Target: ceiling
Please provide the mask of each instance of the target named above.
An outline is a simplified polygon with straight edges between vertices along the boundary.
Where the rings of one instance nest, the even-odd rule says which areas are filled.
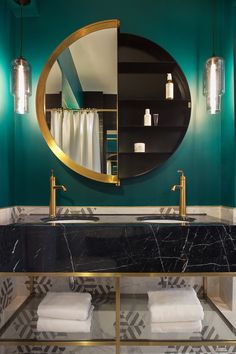
[[[83,91],[101,91],[105,94],[117,94],[117,28],[111,28],[97,31],[79,39],[72,44],[69,48],[77,73]],[[58,63],[55,62],[50,72],[47,82],[47,93],[57,93],[61,91],[61,85],[62,77]]]

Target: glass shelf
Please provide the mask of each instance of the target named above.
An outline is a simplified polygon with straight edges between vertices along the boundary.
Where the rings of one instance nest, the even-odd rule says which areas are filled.
[[[1,347],[0,345],[1,354],[20,354],[18,353],[25,354],[46,354],[44,353],[51,354],[115,354],[115,347],[113,346],[102,347],[100,346],[78,347],[74,346],[66,346],[64,345],[47,347],[49,346],[43,346],[25,345],[21,344],[23,345]]]
[[[115,307],[115,299],[113,295],[102,297],[93,297],[92,303],[95,308],[94,308],[90,333],[80,333],[52,332],[41,332],[37,331],[37,310],[39,303],[43,300],[43,295],[35,295],[28,298],[24,304],[19,308],[10,320],[3,327],[0,331],[0,346],[2,341],[13,340],[18,341],[16,340],[35,341],[45,341],[49,342],[60,341],[68,342],[70,341],[97,340],[95,341],[104,340],[115,340],[115,318],[116,314]]]
[[[135,340],[139,341],[146,340],[157,341],[155,340],[164,341],[193,341],[230,340],[236,340],[236,330],[221,314],[210,301],[200,300],[202,306],[204,311],[204,318],[202,322],[202,331],[193,333],[152,333],[150,315],[148,308],[148,295],[131,295],[121,296],[121,339],[125,341],[128,340]]]
[[[211,347],[204,346],[198,347],[194,347],[187,345],[185,346],[170,346],[172,347],[164,346],[157,347],[155,346],[147,346],[139,347],[135,346],[123,347],[122,345],[121,349],[120,354],[182,354],[186,353],[199,354],[205,353],[203,354],[213,354],[222,353],[226,354],[227,353],[231,353],[230,349],[233,347],[227,346],[221,346],[223,347],[215,346],[209,346]]]
[[[236,329],[228,323],[217,309],[209,302],[205,300],[200,300],[204,310],[203,330],[198,333],[151,333],[150,316],[147,305],[148,301],[147,295],[137,295],[127,294],[121,296],[121,313],[120,322],[121,344],[127,341],[137,341],[137,346],[139,341],[165,341],[169,342],[182,341],[191,341],[195,342],[208,341],[228,341],[236,339]],[[17,341],[21,341],[23,346],[24,341],[31,341],[36,343],[42,341],[47,341],[47,343],[52,343],[56,341],[64,342],[89,340],[94,341],[114,341],[115,345],[115,299],[113,295],[105,298],[101,297],[102,296],[93,298],[93,304],[95,307],[92,320],[91,333],[38,332],[36,328],[37,326],[37,308],[43,296],[32,296],[27,300],[7,323],[3,327],[0,331],[0,344],[9,340],[9,342]]]

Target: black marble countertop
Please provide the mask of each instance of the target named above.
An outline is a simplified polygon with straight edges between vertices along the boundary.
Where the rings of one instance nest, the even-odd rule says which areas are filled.
[[[168,224],[168,226],[176,226],[175,222],[168,223],[168,220],[178,220],[178,215],[174,214],[96,214],[89,215],[73,214],[60,214],[55,220],[63,220],[68,220],[75,220],[80,218],[85,219],[94,218],[99,219],[94,223],[89,223],[90,225],[105,224],[144,224],[139,219],[143,217],[143,219],[147,219],[154,220],[152,219],[166,220],[165,224]],[[191,226],[196,225],[229,225],[229,222],[215,217],[209,216],[205,214],[188,214],[188,216],[191,220],[191,222],[182,221],[181,225]],[[47,222],[51,219],[49,217],[47,215],[35,214],[25,215],[21,215],[14,220],[14,224],[37,225],[48,225]],[[67,226],[69,226],[74,223],[68,223]],[[151,221],[148,223],[152,223]],[[13,224],[13,222],[10,223]]]
[[[231,225],[225,221],[203,215],[189,215],[196,220],[188,223],[184,221],[177,224],[171,219],[170,223],[143,222],[136,219],[141,215],[97,215],[100,220],[93,223],[76,224],[72,223],[49,224],[45,221],[46,215],[29,215],[22,216],[14,223],[6,225],[0,225],[0,272],[115,272],[124,273],[131,272],[144,273],[152,272],[175,273],[192,272],[196,273],[207,272],[236,272],[236,225]],[[65,218],[72,218],[70,214]],[[167,217],[162,215],[162,219]]]

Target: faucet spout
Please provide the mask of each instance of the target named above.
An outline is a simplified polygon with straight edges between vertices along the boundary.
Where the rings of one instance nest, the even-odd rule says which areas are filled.
[[[59,189],[63,191],[64,192],[68,191],[67,190],[67,188],[63,185],[56,185],[52,188],[57,189]]]
[[[178,188],[180,192],[179,205],[179,216],[182,217],[186,217],[186,178],[183,171],[181,170],[176,171],[179,173],[180,173],[180,182],[178,185],[174,185],[171,187],[171,191],[176,191]]]
[[[171,187],[171,191],[176,191],[177,188],[180,188],[180,185],[174,185]]]
[[[50,179],[50,193],[49,210],[49,215],[51,218],[55,218],[56,216],[56,190],[59,189],[65,192],[67,191],[66,187],[63,185],[56,185],[56,179],[52,170],[52,173]]]

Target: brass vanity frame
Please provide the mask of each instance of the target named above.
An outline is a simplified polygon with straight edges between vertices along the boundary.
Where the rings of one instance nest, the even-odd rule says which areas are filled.
[[[236,345],[236,340],[189,340],[120,340],[120,312],[121,308],[120,293],[120,279],[123,277],[171,277],[175,276],[190,277],[203,277],[203,295],[211,304],[211,300],[207,299],[207,277],[236,277],[236,272],[217,272],[213,273],[209,272],[195,273],[144,273],[120,273],[116,272],[112,273],[108,272],[109,273],[73,272],[75,273],[67,272],[63,273],[59,272],[44,272],[22,273],[0,272],[0,276],[5,277],[28,276],[30,281],[30,290],[32,295],[34,278],[39,276],[60,277],[84,277],[107,278],[115,278],[115,284],[116,328],[114,340],[105,339],[99,340],[76,340],[66,341],[58,340],[52,341],[40,340],[42,341],[12,339],[8,340],[0,338],[0,346],[3,345],[11,346],[20,345],[55,346],[53,345],[69,347],[70,346],[82,346],[86,347],[99,346],[115,346],[116,350],[116,354],[120,354],[121,346],[183,346],[189,345],[198,347],[202,345],[209,346],[223,346]],[[230,326],[229,322],[219,310],[215,308],[228,327]],[[11,317],[3,327],[4,328],[11,319]],[[19,309],[12,315],[14,316],[20,309]]]
[[[66,48],[70,45],[75,41],[87,35],[96,31],[105,29],[114,28],[120,28],[120,21],[116,19],[112,19],[114,20],[109,20],[97,22],[86,26],[74,32],[61,42],[56,48],[50,56],[46,63],[40,76],[37,88],[36,95],[36,111],[39,125],[41,129],[44,138],[49,147],[53,152],[65,165],[81,175],[97,181],[107,183],[111,183],[120,186],[120,181],[118,176],[99,173],[92,170],[86,168],[76,163],[66,154],[62,151],[56,143],[51,134],[48,128],[45,117],[45,95],[46,81],[48,77],[50,70],[55,62],[57,58],[62,52]],[[117,110],[117,116],[118,114],[118,108]],[[117,120],[118,123],[118,117]]]

